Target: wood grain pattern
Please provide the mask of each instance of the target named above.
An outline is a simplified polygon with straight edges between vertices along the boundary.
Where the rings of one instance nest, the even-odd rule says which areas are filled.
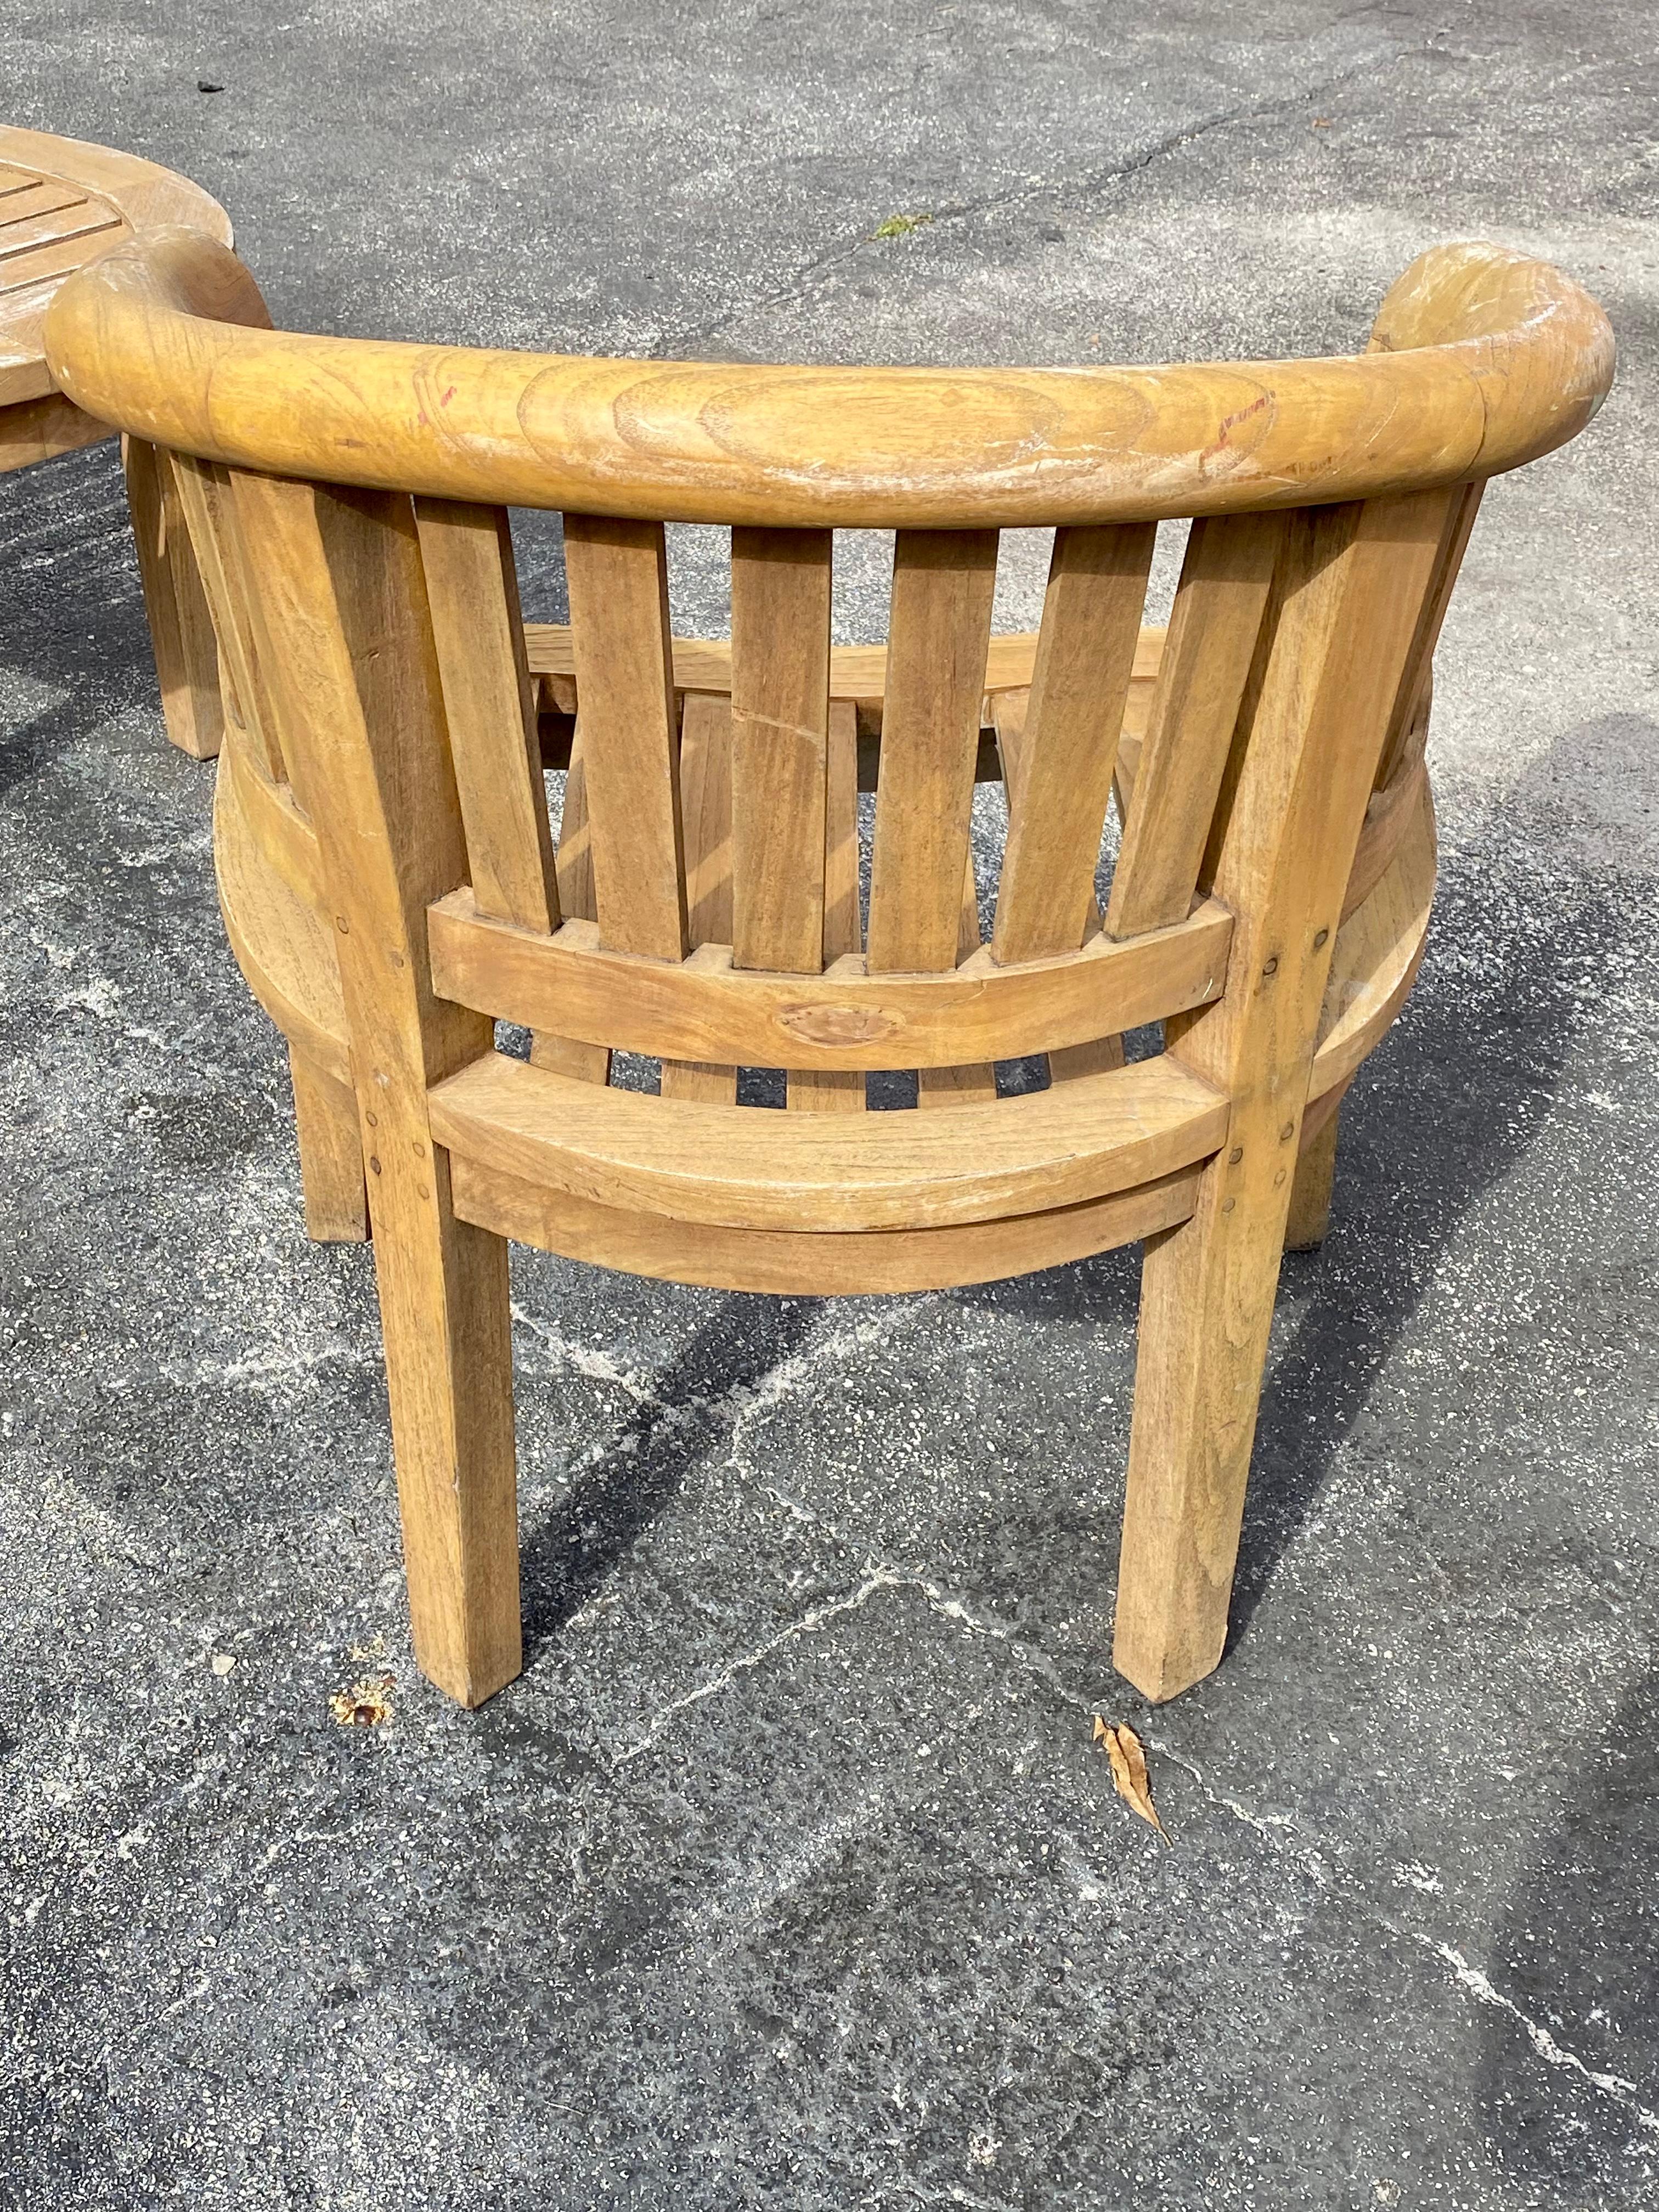
[[[1212,1150],[1227,1122],[1227,1100],[1168,1056],[1069,1086],[1062,1100],[1044,1093],[937,1113],[810,1115],[661,1101],[617,1089],[599,1091],[497,1054],[484,1054],[432,1090],[434,1134],[454,1153],[524,1181],[542,1182],[598,1202],[734,1228],[842,1231],[945,1225],[1077,1203],[1185,1168]]]
[[[453,1170],[455,1205],[461,1216],[495,1232],[574,1259],[669,1281],[788,1296],[844,1296],[925,1291],[994,1280],[1072,1262],[1157,1234],[1188,1217],[1200,1172],[1188,1168],[1126,1191],[1033,1214],[943,1227],[839,1233],[732,1229],[605,1206],[457,1157]]]
[[[1095,878],[1155,538],[1151,524],[1111,529],[1069,528],[1057,531],[1022,739],[1018,780],[1010,789],[1010,825],[993,938],[993,953],[1004,963],[1073,950],[1096,921]]]
[[[1161,517],[1335,502],[1474,480],[1514,467],[1568,441],[1594,414],[1612,378],[1613,341],[1601,311],[1565,276],[1522,254],[1485,244],[1431,248],[1400,278],[1378,322],[1386,350],[1327,361],[1079,369],[860,368],[579,359],[252,331],[198,319],[198,287],[213,280],[216,248],[174,232],[117,248],[61,289],[48,314],[47,355],[63,389],[86,410],[154,442],[287,477],[320,477],[445,497],[683,521],[812,528],[983,529],[1156,520]],[[1395,333],[1427,325],[1434,339],[1404,344]]]
[[[732,533],[733,957],[737,966],[816,975],[823,964],[831,553],[830,533],[737,529]]]
[[[222,741],[224,716],[218,680],[218,654],[212,622],[179,501],[170,461],[143,441],[124,440],[123,454],[130,512],[166,726],[170,740],[192,758],[216,757]]]
[[[1284,539],[1284,523],[1276,514],[1199,519],[1192,527],[1141,749],[1107,908],[1106,927],[1113,937],[1127,938],[1178,919],[1188,911],[1200,871],[1245,689],[1267,612],[1275,564]]]
[[[415,509],[474,897],[481,912],[546,934],[560,925],[561,915],[508,520],[501,508],[422,499]]]
[[[867,952],[872,970],[946,969],[956,964],[997,553],[996,533],[901,532],[896,542],[881,777],[877,796]]]
[[[681,728],[680,777],[689,933],[694,947],[711,941],[729,945],[733,933],[732,839],[732,711],[729,696],[690,693],[684,701]],[[706,1061],[664,1059],[659,1086],[662,1097],[695,1099],[714,1103],[736,1103],[737,1067]]]
[[[678,735],[670,658],[665,547],[662,526],[572,514],[565,520],[565,553],[581,712],[586,806],[599,924],[605,942],[618,950],[678,961],[689,950],[678,760]]]
[[[1078,1044],[1208,1002],[1220,994],[1229,968],[1232,921],[1219,903],[1207,902],[1184,922],[1121,945],[1097,935],[1078,954],[1003,969],[984,948],[943,975],[872,974],[860,955],[844,955],[823,978],[736,970],[728,947],[703,945],[680,967],[610,952],[593,925],[569,921],[552,939],[483,917],[464,890],[434,903],[427,922],[434,988],[457,1004],[538,1030],[556,1022],[565,1033],[651,1056],[825,1070],[943,1066],[1022,1057],[1053,1045]]]

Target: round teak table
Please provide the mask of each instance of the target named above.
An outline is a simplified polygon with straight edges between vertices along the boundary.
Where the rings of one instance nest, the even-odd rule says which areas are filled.
[[[44,356],[42,332],[46,309],[58,287],[73,272],[135,233],[170,225],[186,225],[229,246],[232,228],[223,209],[200,187],[155,163],[88,143],[0,125],[0,472],[21,468],[114,434],[57,391]],[[129,496],[168,735],[184,751],[203,759],[217,754],[222,729],[215,641],[182,518],[173,516],[171,481],[158,471],[153,449],[136,441],[123,441]]]

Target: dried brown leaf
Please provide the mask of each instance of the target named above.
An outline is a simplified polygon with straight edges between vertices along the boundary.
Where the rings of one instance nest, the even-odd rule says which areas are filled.
[[[1148,1771],[1142,1743],[1133,1730],[1126,1724],[1108,1725],[1099,1715],[1095,1716],[1092,1741],[1097,1743],[1104,1741],[1117,1794],[1138,1815],[1154,1827],[1167,1843],[1169,1838],[1152,1799]]]

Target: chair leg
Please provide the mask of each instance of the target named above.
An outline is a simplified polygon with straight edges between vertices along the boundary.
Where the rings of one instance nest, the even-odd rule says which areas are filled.
[[[505,1240],[455,1218],[451,1200],[448,1154],[434,1148],[431,1178],[381,1173],[377,1157],[369,1156],[374,1249],[412,1635],[417,1663],[432,1681],[465,1706],[477,1706],[518,1674],[522,1665],[507,1255]]]
[[[1199,1207],[1189,1221],[1147,1241],[1144,1256],[1136,1378],[1113,1656],[1115,1667],[1155,1703],[1174,1697],[1214,1670],[1222,1654],[1283,1238],[1283,1188],[1250,1197],[1228,1189],[1218,1164],[1205,1174]]]
[[[201,580],[166,458],[143,441],[125,437],[123,448],[129,503],[167,737],[176,747],[195,759],[212,759],[221,750],[224,721],[216,636]]]
[[[307,1236],[316,1242],[362,1242],[368,1237],[369,1227],[364,1166],[356,1097],[290,1047],[289,1060]]]
[[[1339,1138],[1339,1113],[1333,1111],[1320,1128],[1304,1144],[1295,1170],[1285,1236],[1285,1250],[1301,1253],[1319,1248],[1329,1228],[1333,1186]]]

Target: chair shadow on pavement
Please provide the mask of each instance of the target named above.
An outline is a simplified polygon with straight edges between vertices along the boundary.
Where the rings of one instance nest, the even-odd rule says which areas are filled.
[[[655,1381],[650,1399],[636,1409],[600,1461],[577,1474],[565,1498],[526,1531],[521,1555],[521,1582],[526,1661],[556,1638],[568,1620],[597,1593],[645,1532],[729,1433],[745,1393],[753,1390],[801,1347],[818,1320],[823,1301],[732,1293]]]
[[[1654,1868],[1659,1865],[1659,1790],[1655,1789],[1655,1744],[1659,1741],[1659,1669],[1650,1669],[1630,1683],[1605,1729],[1563,1778],[1565,1809],[1557,1831],[1500,1919],[1491,1942],[1492,1977],[1523,2016],[1571,2056],[1540,2063],[1524,2026],[1504,2008],[1481,2008],[1482,2050],[1472,2087],[1477,2112],[1506,2169],[1553,2203],[1646,2202],[1659,2106],[1659,1918],[1653,1908]],[[1622,2180],[1630,2197],[1613,2196]]]

